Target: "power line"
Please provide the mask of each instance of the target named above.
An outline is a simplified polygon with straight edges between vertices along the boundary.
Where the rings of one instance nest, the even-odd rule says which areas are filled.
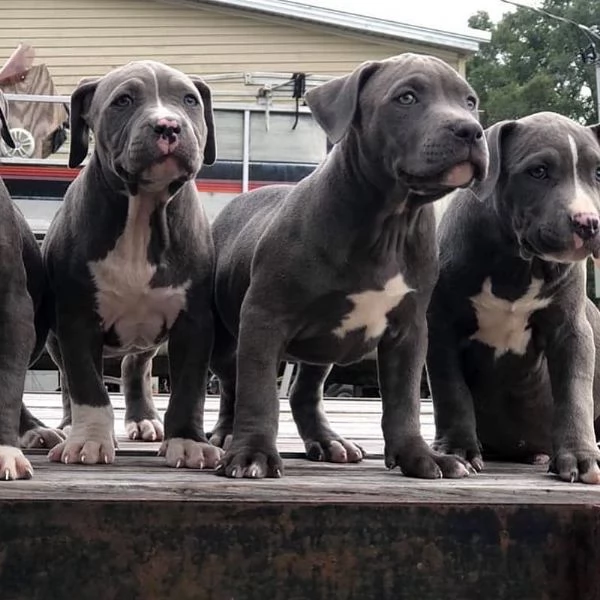
[[[596,41],[600,41],[600,34],[597,33],[588,26],[578,23],[568,18],[553,14],[543,9],[534,6],[521,4],[510,0],[502,0],[502,2],[521,8],[528,9],[553,19],[575,26],[584,33],[594,50]]]

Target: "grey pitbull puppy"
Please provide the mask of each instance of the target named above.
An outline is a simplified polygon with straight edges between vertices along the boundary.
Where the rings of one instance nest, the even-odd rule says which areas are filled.
[[[564,480],[600,484],[600,472],[594,426],[600,407],[600,377],[597,349],[600,345],[600,313],[586,295],[585,258],[600,255],[600,126],[586,128],[562,116],[547,112],[497,124],[486,131],[490,150],[490,176],[472,191],[458,191],[439,225],[440,276],[430,304],[428,368],[435,412],[437,450],[463,455],[478,471],[483,467],[482,453],[496,458],[533,462],[547,462],[552,455],[550,469]]]
[[[50,447],[62,440],[60,432],[47,428],[26,409],[22,402],[26,372],[29,365],[35,361],[43,349],[48,334],[48,321],[44,304],[46,281],[39,246],[24,217],[12,202],[6,187],[0,178],[0,323],[0,384],[2,388],[2,399],[0,403],[0,480],[28,478],[34,473],[31,465],[18,446],[43,446]],[[11,148],[15,147],[7,122],[8,109],[5,97],[0,90],[0,133],[4,142]]]
[[[330,427],[322,406],[323,383],[332,365],[353,363],[377,348],[383,404],[383,428],[387,467],[399,466],[406,475],[429,478],[463,476],[468,472],[461,459],[434,453],[422,439],[419,426],[420,381],[426,350],[425,312],[437,273],[437,265],[433,210],[430,203],[457,186],[466,186],[487,171],[487,147],[477,116],[477,98],[470,86],[448,65],[434,57],[406,54],[386,60],[364,63],[353,72],[310,91],[305,98],[315,117],[335,146],[325,161],[309,176],[296,185],[269,186],[237,197],[220,214],[212,226],[217,256],[215,294],[219,318],[217,340],[211,366],[222,382],[221,411],[211,442],[221,445],[230,433],[234,433],[219,471],[231,477],[281,476],[283,467],[276,447],[279,402],[276,387],[277,365],[286,356],[301,363],[289,402],[309,459],[351,463],[362,459],[362,449],[338,436]]]
[[[102,358],[122,356],[129,437],[160,438],[163,432],[151,398],[151,361],[159,346],[168,338],[172,392],[165,420],[165,440],[161,449],[169,466],[214,467],[221,453],[207,442],[202,424],[208,362],[213,340],[213,320],[211,310],[214,254],[209,224],[195,186],[195,177],[201,165],[215,162],[215,134],[210,90],[200,78],[190,77],[159,62],[132,62],[101,77],[83,80],[72,94],[70,166],[77,166],[86,158],[90,128],[96,139],[90,160],[67,190],[64,202],[51,225],[43,245],[43,255],[55,300],[56,318],[51,327],[49,349],[60,366],[67,403],[71,404],[72,424],[66,440],[51,450],[49,459],[62,462],[109,463],[114,460],[113,411],[102,378]]]

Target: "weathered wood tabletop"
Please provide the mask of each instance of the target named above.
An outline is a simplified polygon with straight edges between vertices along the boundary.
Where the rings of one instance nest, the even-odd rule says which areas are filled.
[[[331,422],[341,435],[353,440],[371,454],[381,454],[383,450],[381,427],[381,403],[379,399],[343,399],[326,399],[326,409]],[[46,393],[36,394],[30,393],[25,395],[25,402],[34,414],[50,426],[56,426],[60,421],[62,412],[60,396],[54,393]],[[303,452],[304,449],[294,424],[287,399],[282,399],[280,405],[280,427],[278,444],[281,452]],[[125,435],[124,420],[124,396],[112,394],[111,399],[115,415],[115,432],[120,439]],[[434,434],[432,405],[430,401],[423,401],[421,418],[424,436],[428,439],[432,439]],[[206,403],[205,416],[205,424],[207,431],[216,423],[218,410],[218,397],[209,396]],[[167,407],[168,395],[156,395],[154,399],[158,411],[162,418]],[[133,444],[129,442],[127,448],[148,449],[149,445],[144,443]]]
[[[340,465],[310,462],[299,458],[284,459],[285,476],[281,479],[249,480],[233,480],[217,476],[211,471],[166,468],[161,457],[141,456],[139,451],[130,452],[125,448],[113,465],[84,466],[49,463],[45,455],[37,452],[28,455],[35,469],[34,479],[0,484],[0,500],[75,500],[128,501],[172,501],[268,503],[310,503],[443,504],[524,504],[579,505],[600,504],[600,489],[594,486],[564,483],[546,472],[545,467],[490,462],[484,472],[464,479],[429,481],[404,477],[398,470],[389,471],[384,467],[382,459],[369,459],[357,465]]]
[[[47,499],[157,500],[273,502],[433,503],[504,504],[540,503],[547,504],[600,504],[600,487],[566,483],[547,473],[547,467],[501,463],[488,463],[484,472],[459,480],[419,480],[405,477],[397,470],[388,471],[383,464],[383,446],[380,426],[381,406],[379,400],[351,399],[327,399],[326,408],[333,427],[344,436],[360,444],[370,456],[360,464],[341,465],[309,462],[303,458],[303,447],[293,422],[287,400],[281,400],[281,421],[278,444],[284,457],[285,477],[279,480],[237,481],[215,476],[214,472],[167,468],[162,457],[156,457],[159,443],[135,442],[126,439],[123,422],[124,404],[122,396],[113,395],[116,432],[120,443],[114,465],[65,465],[48,462],[43,450],[27,452],[35,468],[35,479],[0,485],[0,499],[38,498]],[[50,426],[60,421],[60,400],[57,394],[27,394],[26,404]],[[426,440],[431,441],[434,432],[432,408],[430,401],[423,401],[421,415],[422,430]],[[217,398],[210,397],[207,403],[206,416],[207,430],[215,423],[218,406]],[[164,414],[167,397],[158,395],[156,402],[159,413]]]
[[[42,451],[29,454],[36,470],[33,480],[0,483],[0,600],[121,600],[173,599],[178,600],[471,600],[600,600],[600,488],[557,481],[543,467],[490,463],[485,472],[462,480],[423,481],[404,477],[396,470],[386,471],[381,457],[380,402],[367,400],[330,400],[326,404],[333,427],[377,456],[357,465],[314,464],[299,458],[302,448],[286,402],[282,401],[279,447],[284,452],[285,477],[277,480],[232,480],[215,476],[213,472],[169,469],[154,455],[159,445],[123,441],[123,399],[113,398],[120,448],[115,464],[93,466],[50,464]],[[61,415],[57,395],[27,395],[27,405],[49,424],[56,424]],[[423,402],[421,419],[425,438],[431,440],[433,433],[431,403]],[[207,408],[207,426],[215,423],[217,402],[210,398]],[[164,412],[166,398],[157,397],[158,409]]]

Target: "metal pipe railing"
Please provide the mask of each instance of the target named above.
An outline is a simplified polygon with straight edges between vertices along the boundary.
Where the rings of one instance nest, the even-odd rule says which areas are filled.
[[[232,111],[242,111],[246,110],[256,112],[265,112],[268,110],[273,113],[295,113],[296,107],[275,106],[266,107],[264,104],[245,104],[233,102],[217,103],[213,106],[215,110]],[[70,96],[66,95],[44,95],[5,93],[4,96],[8,101],[23,102],[42,102],[64,104],[70,104]],[[300,106],[299,111],[304,114],[309,114],[310,110],[306,107]],[[226,93],[225,96],[235,95]]]

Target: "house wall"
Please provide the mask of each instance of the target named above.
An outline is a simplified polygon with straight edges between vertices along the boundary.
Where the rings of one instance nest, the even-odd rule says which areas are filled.
[[[208,74],[254,72],[261,71],[291,73],[298,71],[316,74],[336,75],[348,72],[365,59],[379,59],[406,51],[433,53],[460,69],[465,66],[459,54],[430,46],[386,40],[372,36],[341,32],[334,28],[242,12],[179,2],[170,3],[152,0],[22,0],[10,3],[4,0],[0,13],[2,24],[0,31],[0,62],[6,59],[20,42],[28,42],[36,48],[36,63],[47,63],[59,93],[70,93],[81,76],[88,75],[102,75],[112,68],[131,60],[149,58],[160,60],[189,73]],[[229,99],[227,91],[251,93],[249,100],[254,101],[251,90],[236,82],[211,83],[218,99]]]

